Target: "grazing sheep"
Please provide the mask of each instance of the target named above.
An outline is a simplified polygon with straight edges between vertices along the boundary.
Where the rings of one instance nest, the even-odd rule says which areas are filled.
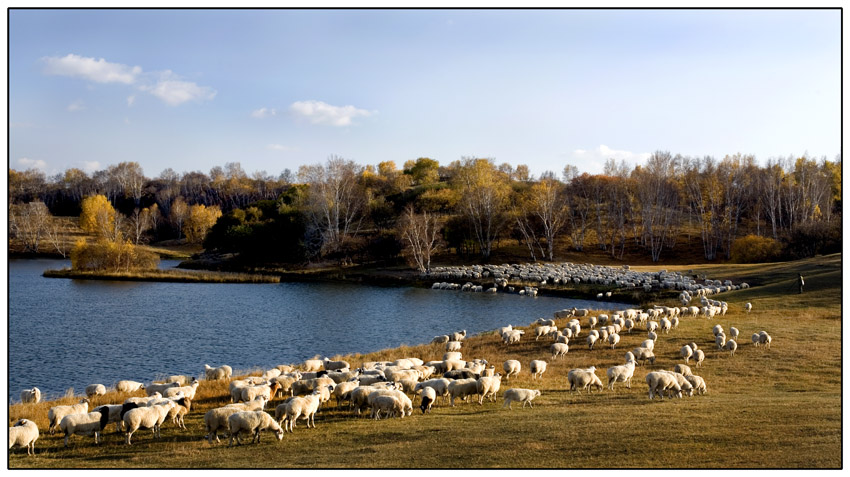
[[[317,372],[323,369],[323,364],[324,364],[323,360],[315,359],[309,359],[304,361],[303,366],[303,372]]]
[[[654,364],[656,358],[652,350],[643,347],[633,348],[632,352],[636,359],[643,362],[644,365],[647,360],[651,363],[649,364]]]
[[[697,367],[701,367],[701,365],[705,358],[705,354],[703,350],[699,349],[694,352],[694,357],[696,364]]]
[[[694,352],[689,345],[685,345],[680,349],[680,353],[687,363],[688,363],[690,358],[693,356]]]
[[[371,417],[376,420],[380,419],[381,412],[384,412],[389,418],[397,415],[402,419],[404,416],[403,404],[395,396],[385,395],[380,395],[372,399],[371,406],[372,408]]]
[[[654,371],[647,374],[645,380],[648,386],[650,400],[654,399],[655,395],[658,395],[663,401],[663,395],[665,391],[669,392],[671,394],[671,398],[674,396],[681,398],[682,394],[681,389],[675,376],[671,373]]]
[[[134,392],[138,390],[144,390],[145,386],[143,383],[134,381],[126,380],[121,380],[116,383],[115,387],[116,391],[121,392],[128,392],[126,393]]]
[[[187,386],[174,387],[167,389],[162,393],[164,398],[172,398],[181,395],[188,397],[190,400],[194,399],[196,391],[199,385],[199,381],[194,381],[191,385]]]
[[[90,402],[88,398],[83,398],[78,404],[70,405],[60,405],[51,407],[48,412],[48,417],[49,425],[48,430],[49,434],[53,435],[58,427],[59,424],[64,417],[71,414],[83,414],[88,413],[88,407]]]
[[[687,377],[693,374],[690,367],[686,365],[682,364],[676,364],[674,367],[673,371]]]
[[[592,351],[595,344],[598,340],[598,338],[597,334],[589,334],[586,339],[587,345],[588,343],[588,349]]]
[[[284,395],[293,396],[292,384],[299,380],[298,375],[294,375],[290,376],[286,375],[280,375],[276,377],[271,379],[271,383],[277,383],[278,387],[276,395],[279,394]],[[240,400],[241,398],[241,390],[240,392]],[[276,396],[272,396],[273,399]]]
[[[430,412],[433,404],[436,399],[436,391],[431,387],[425,387],[421,388],[420,395],[420,408],[423,414],[426,412]]]
[[[772,337],[765,331],[760,331],[759,334],[759,343],[765,345],[769,350],[772,339]]]
[[[654,331],[650,331],[649,333],[648,331],[648,339],[652,341],[654,343],[656,340],[657,342],[657,335]]]
[[[188,385],[196,378],[183,375],[170,375],[163,383],[176,383],[180,386]]]
[[[477,380],[477,393],[479,396],[479,405],[482,405],[485,398],[489,397],[492,402],[495,402],[495,394],[499,391],[501,383],[501,375],[498,373],[491,377],[482,377]]]
[[[261,378],[268,381],[276,377],[281,375],[282,373],[279,369],[275,368],[273,368],[263,372],[261,376]]]
[[[505,332],[502,336],[503,342],[508,345],[512,344],[516,344],[520,342],[520,338],[525,332],[522,330],[510,330],[512,331]]]
[[[512,402],[523,402],[523,407],[527,404],[533,408],[532,400],[541,395],[540,390],[525,389],[519,388],[512,388],[505,391],[503,408],[508,406],[511,411],[512,409]]]
[[[703,378],[695,375],[690,374],[684,376],[692,386],[694,392],[700,395],[705,394],[707,391],[705,382]]]
[[[323,363],[324,369],[328,371],[338,370],[345,369],[350,369],[351,367],[349,363],[345,361],[333,361],[328,358],[324,358]]]
[[[734,327],[730,327],[729,332],[729,339],[737,341],[739,336],[739,331],[738,329]]]
[[[653,332],[657,330],[659,325],[658,322],[652,321],[648,321],[646,325],[646,328],[647,332]]]
[[[596,387],[601,391],[603,387],[601,380],[595,374],[595,366],[586,369],[576,368],[569,371],[567,376],[570,387],[570,391],[575,391],[580,392],[581,389],[587,389],[590,393],[590,387]]]
[[[465,330],[460,330],[462,331],[452,333],[449,335],[450,339],[450,341],[462,341],[467,335],[467,331]]]
[[[145,397],[132,397],[125,399],[124,404],[128,404],[132,403],[137,405],[136,407],[146,406],[148,402],[162,398],[162,394],[156,391],[153,395]]]
[[[14,446],[25,447],[27,448],[27,455],[35,455],[34,445],[36,440],[39,438],[39,431],[37,425],[33,421],[26,419],[20,419],[13,426],[9,428],[9,450],[11,450]]]
[[[588,324],[589,328],[593,329],[598,323],[598,317],[592,316],[591,315],[588,319]]]
[[[261,385],[242,388],[240,397],[241,401],[249,401],[253,400],[259,396],[262,396],[266,401],[270,401],[280,388],[280,384],[275,382],[269,385]],[[326,384],[332,384],[332,379],[330,383],[323,383]],[[320,379],[329,379],[327,378],[317,378]],[[296,383],[293,383],[293,389]]]
[[[98,443],[100,434],[103,429],[103,425],[108,419],[108,415],[101,411],[92,411],[94,412],[67,415],[60,420],[59,429],[65,434],[64,443],[65,447],[68,447],[69,437],[74,434],[87,436],[94,435],[96,445]]]
[[[176,402],[169,400],[165,400],[164,402],[147,407],[142,407],[130,410],[124,415],[123,419],[126,432],[125,444],[131,445],[131,438],[133,433],[141,428],[152,429],[153,437],[157,438],[161,437],[160,429],[162,424],[165,420],[172,408],[176,406]]]
[[[93,384],[86,386],[85,390],[86,396],[90,399],[96,396],[101,396],[106,394],[106,387],[102,384]]]
[[[666,333],[664,334],[669,334],[669,332],[672,328],[672,322],[666,318],[662,318],[659,322],[659,329],[660,331]]]
[[[636,363],[636,359],[634,354],[630,351],[627,351],[625,354],[625,360],[627,363],[631,361]]]
[[[608,335],[608,341],[611,346],[613,350],[618,343],[619,343],[620,339],[620,338],[619,334],[615,333]]]
[[[730,356],[734,356],[734,354],[737,348],[737,344],[735,340],[729,339],[725,344],[724,349],[730,351]]]
[[[503,364],[503,368],[506,373],[505,378],[507,381],[512,376],[517,376],[521,369],[521,363],[517,360],[506,360]]]
[[[307,428],[311,427],[315,428],[315,423],[314,419],[319,405],[320,397],[315,394],[311,394],[304,397],[294,397],[280,406],[284,406],[283,411],[284,431],[294,432],[294,427],[296,427],[296,421],[300,416],[307,421]],[[278,414],[276,409],[276,416]]]
[[[751,337],[751,339],[753,343],[756,347],[759,347],[761,343],[761,337],[759,333],[753,333]]]
[[[666,373],[673,376],[680,388],[681,392],[686,394],[689,396],[693,396],[693,387],[690,383],[682,374],[671,371],[663,370],[659,370],[658,373]]]
[[[569,347],[567,343],[553,343],[550,347],[550,351],[552,354],[552,360],[556,359],[560,357],[566,356],[569,350]]]
[[[717,349],[724,349],[724,347],[726,343],[726,339],[725,334],[720,334],[716,335],[715,342],[717,346]]]
[[[542,360],[532,360],[529,365],[531,374],[532,374],[532,379],[538,378],[542,378],[542,374],[546,371],[547,367],[547,362]]]
[[[99,412],[102,414],[106,413],[108,417],[106,421],[101,423],[103,431],[108,424],[115,423],[116,427],[116,432],[122,432],[123,428],[123,416],[122,412],[128,411],[130,407],[125,408],[124,404],[117,404],[113,405],[102,405],[92,411]],[[133,405],[132,408],[140,407],[136,405]]]
[[[434,344],[442,344],[446,343],[450,340],[448,335],[440,335],[442,336],[437,336],[433,339],[431,343]]]
[[[653,351],[655,342],[651,339],[647,339],[642,342],[640,346],[641,347],[651,351]]]
[[[750,312],[752,308],[752,304],[749,302],[744,305],[744,309],[746,313],[750,313]]]
[[[232,374],[232,368],[227,365],[223,365],[215,368],[211,367],[206,363],[204,366],[206,380],[226,380],[231,378]]]
[[[450,405],[454,407],[455,398],[463,399],[464,401],[468,401],[468,396],[478,393],[478,386],[476,378],[469,378],[467,379],[460,379],[450,382],[448,388],[450,399]]]
[[[169,419],[178,427],[182,429],[186,429],[184,422],[184,418],[191,408],[191,398],[179,394],[178,396],[167,398],[176,404],[169,411],[166,418]],[[156,405],[163,404],[165,400],[152,400],[147,405],[148,407]]]
[[[220,429],[228,430],[228,416],[244,410],[234,405],[229,405],[224,407],[216,408],[209,410],[204,416],[204,422],[207,433],[206,437],[211,445],[212,443],[212,439],[215,438],[216,442],[220,442],[217,432]]]
[[[20,396],[22,403],[39,403],[41,400],[41,394],[40,390],[36,387],[21,391]]]
[[[445,378],[434,378],[436,379],[431,379],[418,383],[414,389],[414,392],[418,391],[427,387],[429,387],[435,390],[436,396],[441,396],[445,397],[449,395],[448,390],[449,380]]]
[[[628,389],[631,389],[631,382],[635,368],[635,361],[627,361],[626,364],[617,366],[609,367],[607,371],[608,381],[608,388],[612,390],[615,382],[625,382]]]
[[[724,333],[723,327],[719,324],[718,324],[714,326],[712,331],[715,337],[721,334],[725,334]]]
[[[249,431],[252,435],[252,443],[256,442],[260,443],[260,431],[265,430],[272,430],[279,441],[282,440],[284,432],[274,418],[264,411],[242,411],[233,414],[228,417],[228,427],[230,434],[230,438],[228,447],[232,446],[234,438],[240,446],[241,442],[239,435],[242,431]]]
[[[347,381],[339,383],[333,390],[332,395],[336,397],[337,403],[337,407],[340,408],[342,407],[342,401],[350,401],[351,397],[351,392],[360,385],[360,381],[357,380],[353,381]]]
[[[147,396],[151,396],[157,393],[164,395],[166,389],[175,387],[179,387],[179,383],[172,383],[156,384],[152,384],[146,387],[145,392]]]
[[[445,346],[445,350],[448,352],[456,352],[461,350],[462,346],[462,342],[460,341],[448,341]]]
[[[402,404],[402,413],[408,416],[412,415],[412,402],[409,397],[397,388],[385,388],[383,389],[379,388],[369,393],[366,400],[367,404],[371,407],[373,400],[379,396],[393,396]]]

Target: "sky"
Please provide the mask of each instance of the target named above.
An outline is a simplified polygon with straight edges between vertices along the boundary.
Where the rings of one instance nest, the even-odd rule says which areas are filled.
[[[9,168],[21,170],[36,167],[51,176],[73,166],[91,172],[125,161],[137,161],[150,178],[170,167],[178,172],[203,171],[237,161],[248,174],[261,170],[272,176],[337,155],[363,165],[430,157],[445,165],[464,157],[488,157],[500,163],[527,164],[535,175],[572,164],[582,172],[600,173],[607,158],[639,164],[655,150],[690,156],[752,154],[758,159],[806,155],[834,160],[841,150],[841,11],[837,10],[18,10],[9,10]]]

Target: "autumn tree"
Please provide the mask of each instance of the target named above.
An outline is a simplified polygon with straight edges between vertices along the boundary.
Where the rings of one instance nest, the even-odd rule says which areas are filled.
[[[413,162],[412,160],[405,162],[403,172],[411,177],[413,185],[426,185],[436,183],[439,179],[439,165],[438,161],[428,158],[419,158]]]
[[[84,198],[81,204],[82,211],[80,217],[80,226],[84,231],[92,233],[111,241],[117,240],[120,235],[121,216],[115,210],[105,195],[98,194]]]
[[[675,178],[680,161],[680,157],[674,157],[668,152],[659,151],[653,154],[647,161],[645,167],[637,167],[632,173],[635,183],[635,195],[641,228],[641,237],[643,244],[649,248],[653,262],[657,262],[660,258],[661,251],[670,238],[678,219],[679,190]]]
[[[127,224],[128,234],[132,239],[133,243],[137,245],[142,241],[143,235],[154,227],[155,223],[151,208],[144,208],[140,209],[136,206],[126,222]]]
[[[463,158],[455,172],[454,186],[460,193],[458,204],[459,213],[463,215],[469,222],[483,258],[488,259],[492,252],[493,244],[509,219],[508,208],[511,189],[507,177],[502,173],[498,171],[492,159]]]
[[[517,224],[529,247],[533,243],[538,241],[534,239],[535,234],[533,230],[536,224],[540,229],[539,236],[546,241],[546,250],[543,255],[550,261],[554,261],[554,248],[557,237],[566,225],[569,213],[564,184],[551,177],[540,180],[529,188],[523,195],[521,200],[522,208],[521,212],[516,215]],[[532,259],[534,255],[532,250]]]
[[[181,196],[176,199],[172,204],[170,213],[169,220],[178,232],[178,239],[182,236],[184,223],[188,217],[189,212],[189,208],[184,198]]]
[[[188,215],[183,225],[183,231],[189,243],[201,243],[210,229],[222,215],[221,209],[217,206],[213,206],[207,207],[201,204],[199,205],[193,205],[189,207]]]

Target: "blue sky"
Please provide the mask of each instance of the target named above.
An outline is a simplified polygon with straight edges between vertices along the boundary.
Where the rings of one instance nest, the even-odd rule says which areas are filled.
[[[179,172],[202,170],[238,161],[248,173],[262,170],[274,175],[338,155],[363,164],[431,157],[445,164],[465,156],[492,157],[497,163],[528,164],[534,174],[574,164],[582,171],[598,173],[607,157],[637,162],[656,149],[693,156],[753,153],[759,160],[790,155],[836,158],[841,142],[840,10],[591,10],[11,10],[9,20],[9,167],[17,169],[37,167],[52,175],[73,166],[92,171],[123,161],[138,161],[150,178],[169,167]]]

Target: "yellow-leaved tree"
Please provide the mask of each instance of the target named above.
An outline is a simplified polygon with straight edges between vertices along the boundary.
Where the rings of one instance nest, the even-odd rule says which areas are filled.
[[[189,207],[188,215],[183,224],[183,231],[189,243],[201,243],[205,238],[209,230],[216,222],[218,218],[222,216],[222,212],[218,206],[213,206],[207,207],[201,204],[199,205],[193,205]]]
[[[155,269],[160,259],[154,253],[141,249],[128,240],[125,240],[120,230],[120,223],[123,216],[115,210],[106,197],[101,194],[84,198],[82,202],[82,212],[80,218],[80,225],[83,230],[94,233],[97,237],[93,242],[83,239],[78,240],[71,252],[71,261],[73,270],[108,271],[123,271]]]

